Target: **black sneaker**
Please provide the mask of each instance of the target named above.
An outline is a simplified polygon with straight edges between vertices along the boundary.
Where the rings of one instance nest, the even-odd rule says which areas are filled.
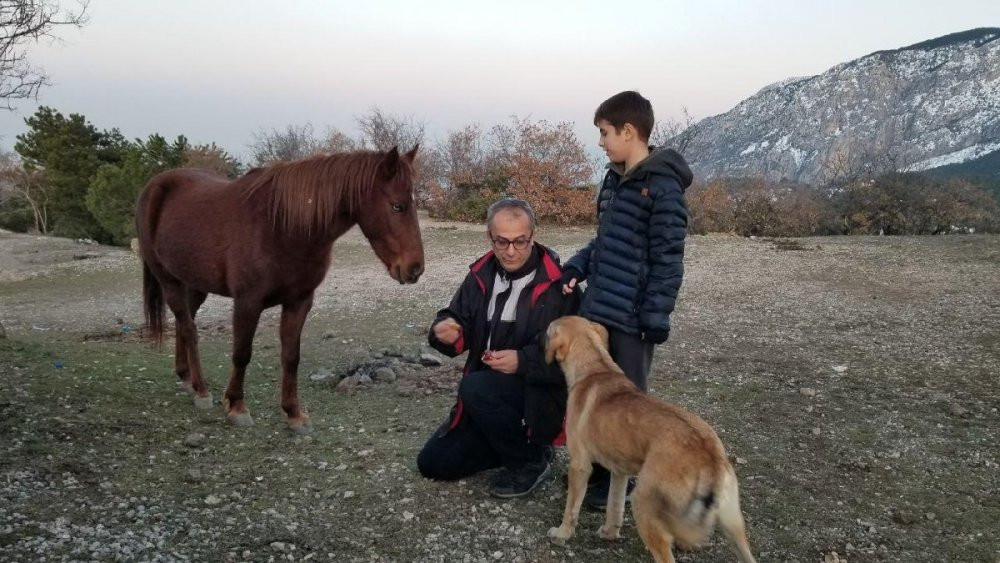
[[[610,478],[589,484],[584,498],[584,502],[588,508],[599,511],[606,510],[608,500],[610,484]],[[635,487],[635,478],[629,478],[626,490],[626,500],[630,500],[630,495]]]
[[[504,468],[493,481],[489,491],[492,496],[500,498],[515,498],[525,496],[532,492],[548,479],[551,473],[551,464],[547,461],[528,463],[520,469],[513,471]]]

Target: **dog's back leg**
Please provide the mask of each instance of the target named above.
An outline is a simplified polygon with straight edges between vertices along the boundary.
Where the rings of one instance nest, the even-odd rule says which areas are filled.
[[[675,563],[672,551],[672,547],[674,540],[665,517],[665,505],[649,475],[644,481],[641,472],[637,484],[632,494],[632,510],[638,532],[643,542],[652,555],[657,563]]]
[[[745,525],[740,508],[738,486],[734,472],[730,466],[724,474],[723,481],[719,487],[718,526],[727,538],[741,563],[756,563],[755,559],[751,553],[745,531]]]

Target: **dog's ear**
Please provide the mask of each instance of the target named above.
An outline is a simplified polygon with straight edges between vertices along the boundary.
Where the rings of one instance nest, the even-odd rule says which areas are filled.
[[[609,334],[606,328],[602,325],[598,323],[594,322],[590,322],[591,327],[593,331],[597,334],[599,340],[603,346],[605,350],[609,350]]]
[[[546,333],[547,337],[545,358],[546,362],[550,364],[555,360],[562,361],[565,357],[566,338],[560,329],[560,325],[554,322],[549,327]]]

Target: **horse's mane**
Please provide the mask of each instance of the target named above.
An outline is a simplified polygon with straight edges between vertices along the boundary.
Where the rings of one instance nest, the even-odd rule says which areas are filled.
[[[275,163],[266,167],[250,171],[244,177],[249,183],[245,196],[249,200],[260,200],[267,208],[275,226],[286,231],[298,231],[308,233],[322,230],[332,223],[337,215],[344,213],[354,216],[359,211],[363,196],[369,193],[375,185],[385,153],[370,151],[358,151],[315,156],[296,161]],[[409,167],[399,160],[401,173],[409,173]]]

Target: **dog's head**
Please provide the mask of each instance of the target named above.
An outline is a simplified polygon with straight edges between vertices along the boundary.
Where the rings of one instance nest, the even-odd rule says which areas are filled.
[[[546,332],[546,362],[550,363],[554,360],[562,364],[567,358],[570,348],[574,342],[581,338],[591,340],[594,346],[601,346],[604,350],[608,350],[608,342],[609,338],[607,330],[602,325],[587,320],[578,316],[567,316],[554,320],[549,326]]]

